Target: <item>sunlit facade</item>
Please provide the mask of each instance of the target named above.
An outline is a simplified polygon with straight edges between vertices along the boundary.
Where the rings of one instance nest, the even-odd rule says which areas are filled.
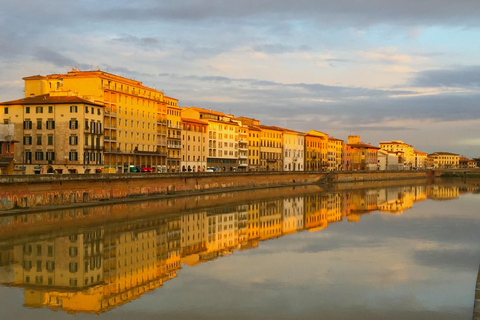
[[[85,71],[73,70],[65,74],[55,74],[44,76],[25,77],[25,97],[36,96],[51,93],[67,96],[74,95],[104,106],[104,118],[103,122],[105,155],[104,164],[118,172],[128,171],[130,165],[142,167],[165,168],[167,159],[166,118],[167,105],[172,101],[165,98],[163,92],[144,86],[141,82],[101,71]]]

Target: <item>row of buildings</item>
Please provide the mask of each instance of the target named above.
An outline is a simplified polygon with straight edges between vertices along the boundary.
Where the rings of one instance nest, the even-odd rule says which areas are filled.
[[[163,92],[144,86],[141,82],[104,72],[73,70],[67,73],[25,77],[25,96],[21,99],[0,103],[0,119],[3,123],[0,129],[0,170],[4,173],[70,173],[135,172],[141,170],[159,172],[236,171],[323,171],[346,170],[398,170],[429,167],[459,167],[459,156],[451,153],[437,153],[428,155],[401,141],[382,142],[379,147],[361,142],[359,136],[350,136],[346,142],[319,131],[300,132],[279,127],[262,125],[259,120],[195,107],[180,107],[177,99],[166,96]]]
[[[153,216],[105,224],[101,222],[84,227],[84,220],[95,221],[96,217],[144,211],[149,209],[147,203],[123,205],[110,208],[105,206],[58,211],[55,215],[46,212],[33,216],[18,215],[2,217],[0,227],[0,285],[26,287],[24,305],[30,307],[44,307],[71,312],[104,312],[133,300],[175,278],[182,265],[194,266],[232,253],[236,250],[246,250],[256,248],[263,241],[307,230],[313,232],[327,228],[329,224],[344,220],[355,223],[365,214],[375,210],[389,214],[400,214],[415,203],[426,199],[441,200],[457,198],[463,191],[454,186],[435,186],[396,187],[377,190],[360,190],[341,193],[326,193],[288,196],[282,199],[258,200],[242,205],[227,205],[174,214],[158,214],[156,207]],[[62,224],[62,228],[46,234],[34,232],[36,228],[46,224]],[[12,229],[28,230],[25,234],[4,238]],[[152,201],[151,206],[159,205]]]

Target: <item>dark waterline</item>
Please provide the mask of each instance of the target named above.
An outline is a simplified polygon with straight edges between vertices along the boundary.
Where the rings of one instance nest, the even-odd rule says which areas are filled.
[[[240,193],[66,210],[0,218],[0,305],[4,319],[63,319],[75,312],[75,318],[89,318],[97,314],[104,319],[130,319],[137,316],[146,319],[213,319],[472,319],[474,293],[480,259],[480,199],[478,187],[449,185],[418,185],[330,192],[321,192],[313,187],[271,190],[261,195]]]

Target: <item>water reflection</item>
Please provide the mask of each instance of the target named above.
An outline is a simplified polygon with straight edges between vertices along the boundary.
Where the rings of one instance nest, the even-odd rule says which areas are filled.
[[[401,214],[415,203],[426,199],[445,200],[457,198],[462,193],[479,191],[473,187],[441,186],[436,185],[428,186],[421,185],[339,192],[306,192],[297,194],[291,190],[285,191],[289,196],[229,204],[191,210],[193,198],[87,208],[4,217],[0,218],[0,283],[6,286],[24,287],[24,306],[76,312],[101,313],[133,300],[175,278],[182,265],[194,266],[232,253],[236,250],[246,250],[258,247],[261,241],[307,230],[313,232],[327,228],[331,224],[346,219],[350,222],[358,222],[364,214],[377,210],[382,213]]]

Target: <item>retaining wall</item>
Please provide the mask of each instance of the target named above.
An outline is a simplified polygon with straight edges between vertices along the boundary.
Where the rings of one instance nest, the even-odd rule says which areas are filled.
[[[234,190],[261,187],[332,183],[391,180],[419,178],[426,178],[426,172],[405,171],[401,172],[352,172],[348,173],[288,172],[216,173],[192,173],[152,175],[148,174],[119,174],[85,175],[28,175],[0,176],[0,211],[7,211],[12,209],[27,208],[42,206],[55,206],[78,203],[85,203],[145,196],[189,194],[206,192]]]

